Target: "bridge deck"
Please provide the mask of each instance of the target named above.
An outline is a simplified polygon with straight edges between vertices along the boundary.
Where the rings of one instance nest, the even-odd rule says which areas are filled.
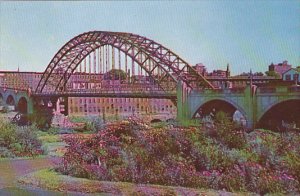
[[[54,92],[48,93],[34,93],[30,96],[37,97],[105,97],[130,98],[147,98],[166,99],[175,99],[177,98],[176,93],[169,93],[171,94],[153,92],[116,92],[112,91],[110,92],[62,92],[52,93]]]

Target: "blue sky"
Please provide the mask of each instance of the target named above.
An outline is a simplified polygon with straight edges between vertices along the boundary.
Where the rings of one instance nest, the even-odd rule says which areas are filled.
[[[0,1],[0,70],[17,70],[19,65],[21,71],[43,71],[57,51],[68,41],[75,36],[81,33],[93,30],[130,32],[142,35],[154,40],[169,48],[191,64],[202,63],[207,66],[209,71],[216,69],[225,69],[228,62],[233,73],[246,72],[251,68],[256,71],[266,71],[268,65],[272,62],[277,63],[287,60],[295,67],[300,65],[300,1],[235,1],[228,1],[128,1],[124,2],[116,1],[108,1],[44,2],[40,1],[34,2],[17,2]]]

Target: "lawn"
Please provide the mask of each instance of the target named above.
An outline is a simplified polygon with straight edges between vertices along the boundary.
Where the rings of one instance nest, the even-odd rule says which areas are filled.
[[[103,181],[91,180],[82,178],[78,178],[62,175],[50,169],[45,169],[29,174],[20,178],[18,182],[24,185],[36,186],[44,189],[53,190],[64,192],[69,192],[96,193],[104,193],[116,195],[218,195],[222,194],[239,195],[255,195],[251,193],[231,193],[224,191],[218,191],[206,189],[197,189],[180,187],[170,186],[166,186],[143,184],[137,184],[125,182],[117,182]]]

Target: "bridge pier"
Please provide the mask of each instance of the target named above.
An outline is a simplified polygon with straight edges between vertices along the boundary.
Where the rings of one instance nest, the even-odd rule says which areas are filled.
[[[190,114],[188,98],[189,93],[189,89],[187,88],[186,84],[181,81],[178,81],[177,86],[177,120],[182,124],[186,124],[186,123],[190,118],[189,119]]]
[[[34,112],[34,102],[32,98],[29,98],[27,101],[27,113],[29,114],[33,114]]]

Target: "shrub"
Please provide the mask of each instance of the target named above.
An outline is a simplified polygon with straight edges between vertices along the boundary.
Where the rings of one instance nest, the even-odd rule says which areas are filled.
[[[2,148],[2,150],[0,156],[2,157],[23,156],[35,156],[43,153],[40,140],[37,139],[37,135],[36,133],[37,129],[35,126],[25,127],[19,127],[8,122],[2,121],[0,121],[0,144]]]
[[[125,181],[139,183],[149,183],[165,185],[183,186],[199,188],[205,188],[224,189],[230,191],[252,191],[260,194],[271,193],[289,193],[293,194],[299,192],[299,150],[299,135],[282,135],[261,131],[255,131],[249,134],[242,132],[242,134],[231,134],[236,132],[236,128],[232,130],[234,124],[219,120],[217,137],[208,137],[203,128],[199,127],[164,127],[156,128],[150,127],[139,121],[130,120],[122,123],[114,123],[87,137],[73,137],[67,138],[68,149],[63,158],[62,164],[57,170],[65,174],[93,179],[102,180]]]
[[[292,151],[287,151],[283,159],[286,164],[286,166],[292,175],[295,176],[299,183],[300,185],[300,157],[299,153],[296,153]],[[300,186],[299,189],[300,191]]]
[[[2,112],[3,113],[7,113],[8,111],[8,107],[7,106],[3,106],[1,113]]]

